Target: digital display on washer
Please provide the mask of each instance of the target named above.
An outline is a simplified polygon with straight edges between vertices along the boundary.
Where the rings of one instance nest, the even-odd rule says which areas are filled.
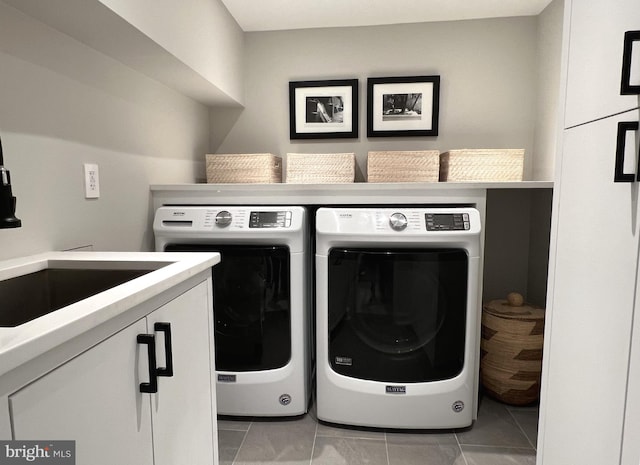
[[[425,214],[426,228],[429,231],[440,231],[463,230],[470,230],[470,225],[468,213],[450,213],[442,214],[428,213]]]
[[[266,228],[289,227],[291,224],[291,211],[267,211],[269,212],[252,211],[250,214],[249,228]]]

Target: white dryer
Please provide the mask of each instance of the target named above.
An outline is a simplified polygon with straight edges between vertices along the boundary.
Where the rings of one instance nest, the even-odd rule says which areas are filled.
[[[472,208],[319,208],[316,214],[316,342],[317,414],[319,419],[336,423],[376,427],[427,429],[467,427],[477,416],[477,406],[481,301],[481,228],[479,212]]]
[[[166,206],[155,211],[154,227],[157,251],[215,251],[221,253],[221,261],[213,270],[213,298],[215,335],[215,362],[218,413],[224,415],[251,416],[290,416],[304,414],[307,410],[310,397],[311,356],[310,311],[310,286],[307,213],[304,207],[275,206]]]

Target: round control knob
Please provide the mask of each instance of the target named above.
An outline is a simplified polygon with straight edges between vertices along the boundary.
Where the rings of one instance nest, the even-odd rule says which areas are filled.
[[[408,221],[405,215],[401,213],[393,213],[390,217],[389,221],[392,229],[398,231],[404,230],[407,226]]]
[[[232,214],[228,211],[221,211],[216,215],[215,220],[215,224],[220,227],[225,227],[229,225],[231,223],[232,219]]]

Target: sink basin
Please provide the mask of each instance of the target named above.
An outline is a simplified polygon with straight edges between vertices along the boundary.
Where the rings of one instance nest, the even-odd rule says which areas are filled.
[[[150,269],[121,269],[47,268],[34,272],[0,281],[0,327],[15,327],[104,291],[151,272],[167,263],[158,263],[156,268]]]
[[[54,349],[71,341],[73,349],[89,346],[141,319],[147,314],[203,280],[211,280],[211,268],[221,260],[220,253],[168,252],[139,252],[91,251],[57,252],[53,251],[0,261],[0,380],[16,379],[2,377],[17,368],[37,359],[41,361],[30,366],[36,371],[40,369],[43,355],[50,357]],[[29,383],[33,378],[29,371],[19,371]],[[60,361],[67,360],[67,352],[59,353]],[[0,420],[0,433],[5,424]]]

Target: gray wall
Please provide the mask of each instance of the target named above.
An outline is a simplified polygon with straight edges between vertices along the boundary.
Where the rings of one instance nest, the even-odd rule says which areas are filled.
[[[529,302],[543,307],[546,301],[552,195],[551,189],[531,190],[496,190],[488,192],[487,207],[484,276],[484,300],[505,298],[507,293],[514,291],[522,293]],[[536,159],[534,165],[533,179],[554,179],[555,150],[558,122],[559,85],[562,37],[563,11],[563,0],[555,0],[538,16],[536,74],[537,87],[535,136],[534,141]]]
[[[537,81],[536,116],[535,127],[534,152],[537,157],[533,167],[532,180],[554,180],[555,157],[559,115],[560,74],[564,4],[563,0],[553,0],[538,17],[536,72]]]
[[[126,0],[99,0],[167,51],[237,102],[242,103],[242,62],[244,33],[220,0]]]
[[[0,260],[47,250],[58,250],[90,245],[96,250],[147,250],[151,245],[149,184],[191,182],[202,175],[202,159],[209,145],[209,117],[207,108],[185,97],[78,42],[0,3],[0,135],[4,148],[5,164],[12,174],[13,193],[18,199],[17,215],[23,222],[23,228],[0,230]],[[83,163],[99,163],[101,190],[101,198],[94,200],[84,200]]]
[[[530,179],[534,169],[534,130],[536,115],[536,97],[537,17],[516,17],[510,18],[386,26],[247,33],[245,40],[245,107],[243,111],[220,109],[212,113],[212,151],[219,153],[270,152],[284,157],[287,152],[323,153],[330,152],[356,152],[361,180],[366,172],[366,153],[373,150],[402,150],[476,148],[525,148],[525,178]],[[371,77],[426,75],[441,75],[440,133],[438,137],[400,138],[366,138],[366,78]],[[288,82],[295,80],[336,79],[357,77],[360,81],[359,138],[347,140],[290,141],[289,136]]]

